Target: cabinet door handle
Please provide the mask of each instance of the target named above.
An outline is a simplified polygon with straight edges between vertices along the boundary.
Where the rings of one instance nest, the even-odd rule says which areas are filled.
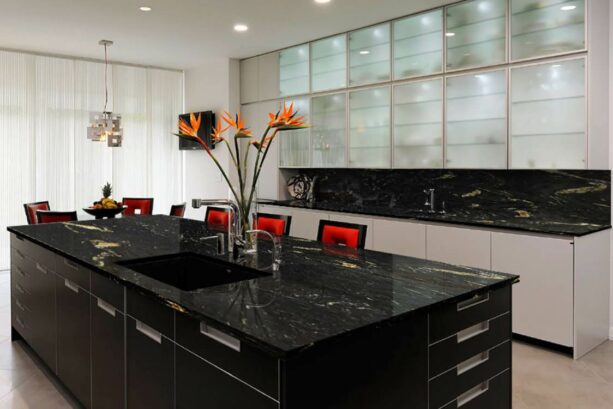
[[[15,302],[18,307],[23,311],[24,311],[25,313],[26,309],[21,303],[18,299],[15,299]]]
[[[111,305],[105,302],[99,298],[97,298],[97,306],[102,310],[114,317],[116,316],[116,309]]]
[[[486,351],[464,361],[457,365],[456,369],[457,371],[457,375],[460,375],[471,370],[471,369],[475,368],[489,360],[489,351]]]
[[[35,266],[37,270],[43,273],[43,274],[47,274],[48,273],[47,269],[42,266],[37,262],[36,262]]]
[[[200,332],[204,335],[238,352],[242,351],[241,350],[241,342],[237,339],[216,329],[209,326],[206,323],[202,322],[200,324]]]
[[[467,404],[481,395],[485,393],[489,390],[489,381],[485,381],[461,395],[457,399],[457,409]]]
[[[480,295],[476,295],[468,300],[462,301],[457,304],[457,310],[458,312],[472,308],[482,303],[489,301],[489,296],[490,298],[489,292]]]
[[[162,334],[154,329],[139,321],[136,321],[136,329],[144,335],[156,342],[156,343],[161,344],[162,342]]]
[[[66,279],[65,280],[65,286],[74,292],[78,294],[79,292],[79,287],[75,284]]]
[[[18,249],[15,249],[15,253],[23,260],[25,259],[25,257],[23,253]]]
[[[77,265],[70,262],[66,259],[64,259],[64,264],[69,267],[73,269],[74,270],[78,270],[78,266]]]
[[[25,324],[24,323],[18,315],[16,315],[15,319],[19,325],[23,328],[25,328]]]
[[[15,268],[19,274],[25,278],[26,276],[27,278],[27,274],[19,267],[15,266]]]
[[[30,294],[22,287],[22,285],[18,283],[16,285],[17,290],[21,292],[22,294],[26,295]]]
[[[466,341],[477,336],[489,331],[489,321],[485,321],[470,327],[458,332],[456,336],[458,344]]]

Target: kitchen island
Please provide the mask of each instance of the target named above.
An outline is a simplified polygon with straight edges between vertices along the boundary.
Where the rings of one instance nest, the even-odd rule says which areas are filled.
[[[107,408],[279,408],[290,409],[323,408],[511,408],[511,287],[517,276],[370,251],[357,251],[294,238],[282,238],[282,264],[277,272],[268,268],[271,256],[269,243],[261,239],[258,254],[240,262],[229,261],[228,256],[218,254],[217,244],[203,222],[162,216],[126,218],[122,219],[11,227],[11,279],[13,340],[24,339],[84,407]]]

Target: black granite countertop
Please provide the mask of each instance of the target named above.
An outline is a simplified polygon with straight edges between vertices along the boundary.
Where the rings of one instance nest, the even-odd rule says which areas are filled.
[[[283,238],[282,263],[279,271],[262,278],[188,292],[162,283],[119,265],[116,261],[189,252],[215,257],[215,242],[202,238],[213,235],[202,222],[165,216],[143,216],[117,219],[12,227],[7,230],[26,238],[154,298],[178,311],[208,322],[276,356],[285,357],[310,347],[362,329],[409,317],[413,313],[426,310],[442,302],[449,302],[487,287],[506,285],[518,277],[489,271],[370,251],[359,251],[292,238]],[[262,239],[259,253],[246,264],[270,265],[270,245]]]
[[[407,209],[400,207],[382,206],[375,204],[362,204],[342,203],[326,201],[315,201],[311,202],[291,200],[281,201],[267,201],[261,200],[260,204],[265,204],[306,209],[328,211],[404,219],[445,223],[481,227],[497,228],[547,234],[578,237],[604,230],[611,228],[610,224],[589,223],[584,221],[575,221],[571,218],[562,216],[545,219],[532,217],[528,212],[515,212],[511,214],[506,210],[497,211],[492,209],[486,213],[482,211],[473,211],[467,209],[430,213],[425,210],[415,209]]]

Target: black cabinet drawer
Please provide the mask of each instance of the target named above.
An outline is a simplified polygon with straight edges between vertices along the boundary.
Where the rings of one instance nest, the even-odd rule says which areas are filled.
[[[57,256],[56,265],[56,271],[59,275],[68,280],[74,283],[83,289],[89,292],[90,290],[90,271],[84,267],[74,262],[62,257]]]
[[[96,296],[120,311],[125,313],[124,296],[124,286],[107,277],[97,273],[92,272],[90,277],[91,279],[91,291],[92,295]]]
[[[460,301],[456,303],[444,305],[432,311],[429,316],[430,322],[430,344],[456,334],[460,331],[510,311],[511,301],[511,286],[506,286],[498,289],[479,293],[474,296]]]
[[[169,339],[174,340],[174,310],[147,296],[130,289],[126,289],[127,295],[127,303],[126,310],[128,315],[154,329],[160,332]]]
[[[430,409],[438,409],[452,401],[463,395],[480,384],[487,381],[511,367],[511,342],[509,341],[483,353],[477,355],[461,363],[455,368],[444,373],[429,381],[430,401]]]
[[[433,377],[450,369],[481,352],[488,350],[511,338],[511,315],[507,313],[494,319],[485,321],[460,332],[455,336],[449,337],[430,346],[429,351],[429,369],[430,377]]]
[[[176,314],[176,342],[214,365],[219,367],[248,384],[274,398],[278,398],[278,359],[265,354],[259,350],[211,326],[183,314]]]
[[[503,373],[490,380],[478,385],[441,409],[455,409],[459,408],[466,409],[511,409],[512,405],[511,382],[511,374],[509,369]]]
[[[32,319],[33,318],[32,314],[30,310],[26,308],[20,308],[16,297],[14,295],[11,299],[11,324],[14,329],[21,335],[28,344],[31,344],[33,331],[35,324]]]
[[[19,236],[12,234],[11,237],[11,241],[12,255],[17,259],[24,257],[41,264],[52,271],[54,271],[57,257],[54,253],[46,249],[41,246]]]
[[[177,390],[176,409],[208,408],[223,409],[237,409],[241,408],[258,409],[275,409],[279,407],[278,402],[264,395],[242,382],[216,368],[198,357],[177,345],[176,356],[176,386]]]

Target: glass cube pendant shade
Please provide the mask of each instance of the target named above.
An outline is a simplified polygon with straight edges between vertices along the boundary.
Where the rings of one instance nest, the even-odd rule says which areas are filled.
[[[123,130],[121,126],[121,115],[108,112],[90,112],[90,123],[87,130],[87,139],[98,142],[107,142],[107,147],[121,147],[123,138]]]

